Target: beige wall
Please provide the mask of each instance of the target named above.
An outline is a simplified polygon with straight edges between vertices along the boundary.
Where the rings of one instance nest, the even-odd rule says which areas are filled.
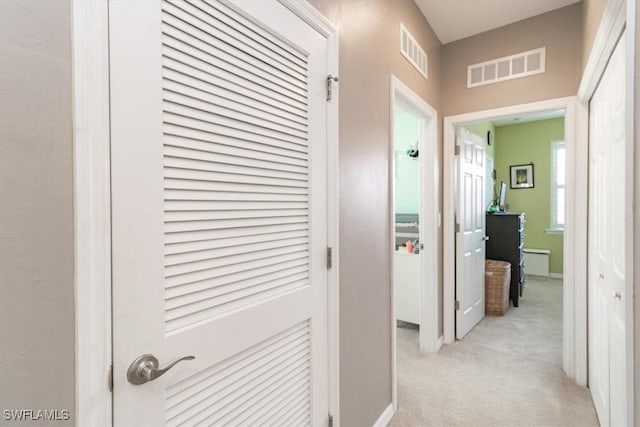
[[[582,19],[581,23],[582,27],[582,39],[581,62],[581,71],[584,71],[584,69],[588,60],[598,28],[600,23],[608,0],[582,0]]]
[[[581,3],[576,4],[531,18],[471,37],[444,45],[442,50],[443,102],[443,116],[447,116],[464,113],[561,97],[576,95],[581,75]],[[536,48],[546,46],[546,73],[467,89],[467,66],[476,63]]]
[[[0,6],[0,185],[0,411],[7,409],[53,409],[74,411],[74,292],[73,229],[70,4],[66,1],[34,1],[2,0]],[[58,425],[73,425],[71,421],[54,423]],[[0,424],[7,422],[1,413]]]
[[[440,43],[426,23],[419,10],[411,0],[313,0],[313,4],[339,27],[340,35],[340,204],[340,365],[341,421],[344,426],[371,426],[391,402],[390,263],[390,198],[389,194],[390,138],[390,75],[394,74],[436,109],[440,109]],[[401,21],[417,39],[429,56],[429,79],[425,80],[399,53],[399,27]]]

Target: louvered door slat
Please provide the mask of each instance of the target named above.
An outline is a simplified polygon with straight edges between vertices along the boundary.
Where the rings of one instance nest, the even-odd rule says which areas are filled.
[[[302,259],[308,257],[308,253],[304,251],[297,251],[295,250],[290,252],[282,251],[283,253],[270,256],[264,256],[242,263],[232,263],[224,265],[219,265],[212,269],[195,270],[189,273],[185,273],[178,275],[167,277],[165,281],[167,288],[177,286],[237,273],[243,271],[266,267],[276,264]]]
[[[308,323],[303,322],[269,338],[258,344],[254,347],[245,351],[231,358],[226,359],[213,366],[209,367],[194,374],[171,385],[167,389],[167,408],[172,409],[178,404],[185,401],[190,397],[198,394],[202,391],[203,387],[212,386],[218,383],[213,378],[220,379],[226,377],[234,371],[257,362],[262,359],[268,354],[283,348],[287,345],[292,342],[303,340],[309,332]]]
[[[255,261],[278,256],[306,251],[307,243],[302,244],[270,248],[272,249],[250,249],[254,252],[242,252],[236,256],[231,256],[194,261],[187,263],[166,266],[166,274],[167,278],[171,277],[180,276],[186,274],[230,266],[247,262]]]
[[[297,132],[293,132],[284,133],[276,129],[257,126],[250,123],[228,118],[195,108],[193,106],[174,103],[170,101],[171,95],[167,94],[169,98],[165,98],[164,112],[171,113],[175,116],[188,117],[193,120],[202,122],[208,124],[213,124],[219,127],[225,128],[259,136],[263,136],[277,140],[297,144],[305,144],[304,136]],[[196,129],[203,129],[197,126]]]
[[[165,266],[170,267],[213,259],[218,259],[247,253],[245,245],[235,245],[212,249],[204,250],[174,255],[167,255],[165,258]],[[252,242],[252,249],[254,252],[273,249],[289,247],[308,244],[308,239],[304,236],[302,237],[273,240],[262,242]]]
[[[288,232],[304,230],[308,230],[308,225],[304,223],[280,224],[266,226],[221,230],[213,230],[209,232],[193,232],[173,233],[165,235],[165,245],[168,246],[172,244],[185,244],[197,242],[203,242],[212,240],[233,238],[249,236],[272,235],[276,235],[282,232]]]
[[[284,185],[254,184],[240,182],[226,181],[212,181],[170,178],[164,178],[165,189],[178,190],[182,189],[187,190],[222,192],[232,192],[267,193],[274,194],[307,194],[307,190],[306,186],[301,186],[296,180],[290,184]]]
[[[164,129],[166,135],[172,135],[177,139],[181,136],[188,139],[233,146],[250,143],[263,145],[259,149],[263,151],[270,147],[290,149],[292,156],[297,155],[300,151],[305,152],[306,140],[274,132],[267,136],[267,132],[253,132],[243,128],[226,127],[220,124],[223,120],[219,119],[210,122],[206,120],[211,116],[201,115],[193,118],[185,115],[183,109],[169,107],[170,111],[165,111],[165,124]]]
[[[220,75],[231,76],[235,79],[240,79],[251,84],[261,87],[265,90],[277,91],[284,97],[289,98],[291,102],[303,107],[307,104],[306,93],[304,89],[290,84],[248,64],[241,67],[235,66],[236,60],[223,52],[215,49],[211,49],[205,44],[187,34],[176,31],[171,27],[166,26],[164,33],[165,37],[163,44],[167,47],[174,51],[187,55],[195,60],[214,66],[220,73]]]
[[[271,284],[275,287],[289,283],[298,280],[302,280],[309,277],[307,270],[303,264],[296,269],[282,270],[269,274],[264,274],[264,278],[256,275],[250,279],[245,278],[240,281],[235,281],[223,286],[219,285],[203,289],[201,285],[198,289],[188,293],[180,293],[173,297],[167,296],[166,309],[171,310],[187,306],[187,305],[211,300],[211,299],[231,294],[245,289],[251,289],[256,286],[261,286],[265,284]],[[179,287],[179,290],[183,291],[185,290]]]
[[[203,202],[193,201],[165,201],[165,211],[169,214],[173,212],[223,211],[228,210],[242,210],[246,211],[255,210],[284,209],[308,209],[308,203],[304,202],[275,202],[253,201],[242,202],[216,201],[207,201]]]
[[[300,52],[287,43],[260,27],[250,20],[231,9],[227,6],[219,2],[206,0],[202,2],[190,0],[190,4],[198,4],[198,7],[212,17],[217,17],[229,34],[235,34],[239,40],[246,40],[241,47],[249,46],[253,46],[266,54],[275,61],[282,62],[291,66],[296,65],[303,70],[303,74],[307,75],[307,68],[308,60],[304,53]],[[174,3],[177,0],[170,0]]]
[[[171,287],[166,290],[166,307],[170,307],[169,300],[178,299],[184,296],[201,293],[212,292],[217,292],[218,287],[223,292],[227,289],[239,289],[243,286],[253,285],[257,282],[253,279],[262,280],[270,280],[276,278],[284,277],[291,274],[295,274],[306,269],[303,257],[297,258],[299,259],[277,263],[272,263],[266,266],[257,268],[240,270],[234,273],[203,280],[189,282]]]
[[[179,243],[169,243],[165,245],[165,253],[166,261],[170,266],[172,257],[183,255],[188,255],[214,249],[238,246],[243,246],[249,244],[258,244],[264,242],[269,242],[289,239],[303,237],[307,236],[306,227],[301,229],[289,231],[282,231],[275,233],[269,233],[258,235],[241,235],[230,238],[224,238],[200,241],[190,241]]]
[[[298,325],[246,352],[241,353],[236,356],[190,378],[169,389],[167,400],[167,424],[178,425],[188,420],[190,424],[201,422],[208,418],[227,414],[223,410],[245,393],[266,382],[267,387],[260,389],[255,393],[254,404],[271,400],[269,385],[282,386],[292,379],[308,380],[310,374],[308,362],[309,348],[309,328],[306,322],[302,325]],[[241,413],[242,412],[232,408],[231,412]],[[300,394],[305,394],[303,389]]]
[[[210,221],[223,219],[244,218],[261,218],[280,217],[303,216],[307,216],[309,212],[305,209],[269,209],[267,210],[234,210],[212,211],[203,211],[167,212],[165,219],[166,223],[188,221]]]
[[[167,102],[188,108],[190,108],[220,117],[221,122],[216,122],[223,125],[233,124],[236,128],[240,125],[237,123],[252,125],[247,129],[259,134],[265,131],[276,133],[276,137],[283,138],[290,136],[297,138],[298,143],[305,140],[307,132],[307,128],[297,129],[294,127],[281,125],[268,117],[266,119],[247,114],[242,113],[229,109],[227,105],[222,105],[220,99],[200,93],[178,84],[171,83],[166,85],[164,97]],[[199,115],[199,119],[210,116]],[[268,114],[262,113],[263,117]]]
[[[212,37],[216,32],[215,27],[205,24],[199,27],[188,23],[190,16],[179,8],[167,6],[163,15],[163,34],[182,41],[199,50],[220,58],[228,63],[234,63],[239,60],[247,65],[247,69],[257,75],[265,74],[265,78],[295,92],[301,89],[303,93],[307,84],[304,78],[297,78],[272,66],[273,61],[261,61],[232,45],[224,42],[220,38]],[[190,19],[197,24],[202,21]]]
[[[211,48],[185,32],[177,31],[172,27],[164,26],[163,46],[173,51],[187,55],[194,60],[210,65],[224,75],[231,75],[247,83],[259,86],[267,90],[276,91],[302,107],[307,105],[306,91],[302,88],[296,87],[287,83],[280,87],[281,81],[269,74],[245,62],[241,66],[237,65],[237,60],[220,50]]]
[[[215,135],[211,138],[202,140],[188,137],[194,136],[193,132],[166,127],[167,131],[165,139],[166,155],[170,156],[209,161],[220,163],[222,159],[218,157],[212,157],[212,155],[221,155],[235,157],[235,162],[228,162],[237,166],[242,166],[244,161],[251,160],[250,166],[254,164],[261,166],[265,163],[277,163],[272,167],[304,173],[308,163],[304,153],[266,145],[245,140],[232,145],[232,141]],[[299,166],[297,169],[285,168],[280,164]],[[254,163],[255,161],[264,163]]]
[[[175,39],[163,42],[163,56],[182,63],[226,81],[234,82],[238,85],[247,89],[252,90],[266,96],[273,98],[302,112],[306,111],[307,99],[299,94],[287,91],[279,91],[277,85],[245,71],[230,66],[226,68],[222,68],[223,63],[215,58],[198,51]]]
[[[169,54],[163,57],[165,79],[184,83],[185,85],[201,89],[219,96],[225,100],[232,100],[237,103],[259,108],[261,104],[268,104],[272,109],[273,114],[306,126],[306,119],[305,110],[281,101],[279,97],[275,97],[266,91],[260,91],[248,87],[244,82],[229,80],[212,73],[216,70],[194,62],[187,57],[174,59]]]
[[[249,407],[239,415],[234,418],[229,418],[223,421],[230,425],[254,425],[258,422],[258,418],[264,420],[277,416],[283,405],[289,405],[296,396],[300,399],[305,399],[304,390],[309,387],[309,383],[307,379],[299,379],[294,375],[290,375],[291,379],[281,387],[275,387],[270,391],[272,398],[266,402],[261,402],[261,406],[256,405]],[[267,421],[262,421],[265,425]]]
[[[285,147],[276,147],[245,139],[240,140],[206,132],[169,125],[165,125],[165,136],[166,156],[186,159],[201,160],[210,163],[233,165],[233,169],[226,168],[226,171],[232,171],[239,174],[252,174],[258,176],[263,176],[262,169],[306,174],[307,163],[305,158],[297,149],[285,151]],[[191,169],[212,170],[213,166],[201,163]],[[307,179],[303,176],[295,177],[287,174],[284,178]],[[169,162],[166,166],[182,167]],[[219,166],[215,165],[214,170],[218,171]],[[190,167],[186,166],[182,168],[190,169]],[[187,122],[183,119],[178,122]]]
[[[165,166],[164,171],[165,178],[177,178],[209,181],[221,178],[221,180],[232,179],[236,182],[243,182],[252,183],[256,180],[270,184],[279,184],[285,181],[298,181],[307,182],[307,175],[301,174],[263,170],[257,170],[253,168],[232,167],[224,164],[216,164],[214,170],[201,170],[196,168],[199,166],[208,166],[213,169],[208,161],[203,164],[197,165],[182,164],[176,168]]]
[[[232,96],[233,94],[221,88],[209,85],[192,78],[186,78],[181,74],[170,71],[165,81],[165,90],[181,94],[198,100],[204,103],[207,108],[214,108],[220,105],[223,105],[228,114],[234,114],[239,117],[248,117],[249,120],[264,121],[287,128],[304,132],[308,131],[308,126],[302,119],[295,116],[283,114],[273,107],[268,113],[251,99],[243,98],[242,102],[238,102],[238,95]]]
[[[231,366],[230,372],[226,371],[221,372],[221,376],[215,384],[207,381],[199,385],[197,393],[191,395],[194,399],[185,400],[174,407],[170,407],[167,415],[169,420],[177,416],[188,416],[193,423],[200,421],[194,416],[209,409],[210,413],[214,413],[222,408],[239,393],[247,391],[246,385],[257,385],[251,383],[260,378],[262,374],[278,368],[282,369],[288,364],[294,365],[302,359],[307,348],[298,346],[295,342],[284,346],[271,353],[266,353],[262,358],[241,366]]]
[[[224,31],[226,29],[229,33],[234,32],[225,23],[217,20],[210,15],[206,15],[201,11],[195,8],[183,7],[187,4],[181,2],[178,7],[167,2],[163,6],[164,18],[164,22],[171,24],[179,28],[184,25],[176,22],[177,19],[197,29],[202,34],[214,38],[219,42],[212,42],[222,48],[234,48],[228,50],[233,53],[237,45],[242,45],[242,49],[247,55],[265,63],[270,63],[274,69],[299,81],[304,82],[305,80],[304,69],[298,66],[292,65],[285,61],[278,61],[250,45],[236,38]]]

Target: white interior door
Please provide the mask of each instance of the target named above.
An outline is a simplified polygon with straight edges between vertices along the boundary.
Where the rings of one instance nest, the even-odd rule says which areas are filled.
[[[110,55],[111,65],[114,411],[114,425],[150,426],[167,425],[326,425],[328,412],[326,248],[327,244],[326,189],[326,39],[277,1],[244,1],[235,2],[166,0],[110,3]],[[128,380],[128,367],[142,354],[153,354],[161,367],[184,356],[195,356],[153,380],[136,386]],[[156,375],[151,366],[142,366],[131,375],[144,381]]]
[[[601,81],[590,103],[590,148],[589,265],[589,384],[600,422],[604,426],[629,426],[631,402],[628,382],[631,376],[626,323],[626,263],[628,258],[627,227],[629,219],[626,210],[626,189],[630,182],[625,166],[626,141],[625,136],[625,46],[623,35],[611,57]]]
[[[458,163],[458,198],[456,244],[456,338],[461,339],[484,317],[485,311],[484,295],[485,249],[485,210],[484,206],[485,182],[485,159],[484,140],[478,136],[459,126],[457,130],[457,144],[459,148]]]

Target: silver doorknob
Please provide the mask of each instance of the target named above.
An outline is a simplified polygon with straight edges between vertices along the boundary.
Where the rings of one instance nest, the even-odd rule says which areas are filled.
[[[185,356],[170,363],[163,368],[159,368],[159,362],[157,358],[150,354],[145,354],[135,359],[129,367],[127,371],[127,378],[129,382],[135,385],[140,385],[152,381],[161,376],[178,363],[182,361],[195,359],[195,356]]]
[[[615,299],[621,300],[621,293],[616,291],[614,294],[614,298],[617,298]]]
[[[489,240],[489,236],[485,236],[481,239],[484,241],[488,241]]]
[[[603,274],[599,274],[599,278],[600,280],[604,280],[604,275]]]

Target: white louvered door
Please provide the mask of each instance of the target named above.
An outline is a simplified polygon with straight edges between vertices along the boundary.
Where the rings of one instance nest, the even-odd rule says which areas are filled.
[[[460,126],[457,130],[456,144],[460,147],[460,153],[458,157],[458,199],[457,222],[459,229],[456,235],[456,299],[459,303],[456,313],[456,338],[461,340],[485,315],[485,289],[484,285],[485,265],[485,205],[484,201],[485,183],[485,152],[483,139]]]
[[[327,40],[283,5],[275,1],[166,0],[110,3],[113,288],[114,418],[115,426],[200,425],[326,425],[328,412],[327,321],[326,104]],[[159,378],[138,386],[127,381],[127,367],[141,354],[155,354],[161,367],[183,356],[194,355],[195,360],[181,362]]]

